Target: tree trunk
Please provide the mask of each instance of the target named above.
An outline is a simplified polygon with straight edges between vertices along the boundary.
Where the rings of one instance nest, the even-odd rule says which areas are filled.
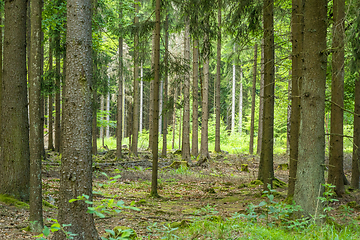
[[[293,197],[294,195],[296,177],[298,158],[299,137],[300,119],[300,98],[302,82],[303,58],[304,19],[303,14],[303,10],[304,0],[293,0],[292,7],[292,58],[292,77],[291,81],[292,85],[291,90],[291,110],[290,119],[291,123],[290,134],[290,152],[289,159],[290,157],[289,178],[289,182],[288,197]]]
[[[118,159],[122,159],[122,151],[123,125],[123,109],[124,111],[123,104],[123,38],[121,35],[119,38],[119,78],[118,87],[117,108],[117,150],[116,155]],[[123,14],[122,15],[122,11],[121,10],[119,18],[121,19]],[[140,130],[141,132],[141,127]]]
[[[138,50],[137,50],[139,42],[139,37],[137,32],[134,37],[134,87],[133,92],[134,90],[133,97],[133,119],[132,123],[133,127],[132,134],[133,135],[132,140],[131,151],[134,156],[137,156],[138,152],[138,142],[139,120],[139,83],[138,79],[139,71],[138,73],[139,67],[138,68],[139,57]],[[136,15],[134,21],[135,25],[139,23],[139,19],[137,15],[139,11],[139,5],[135,3]]]
[[[343,176],[343,123],[344,92],[344,57],[345,15],[345,0],[334,0],[333,5],[334,20],[333,29],[332,48],[334,51],[332,55],[332,75],[331,98],[332,102],[331,107],[331,128],[329,158],[329,163],[328,182],[336,186],[335,191],[340,198],[345,192]]]
[[[303,46],[304,60],[304,65],[301,94],[301,116],[298,160],[294,198],[295,202],[302,207],[303,211],[301,214],[306,217],[312,215],[316,220],[317,214],[322,213],[322,204],[318,201],[318,197],[322,196],[324,179],[325,141],[324,121],[325,107],[325,90],[327,57],[325,52],[326,48],[327,10],[327,0],[305,0],[304,11],[304,29],[312,29],[312,31],[304,31],[304,42]]]
[[[255,43],[254,50],[254,57],[253,76],[252,94],[251,107],[251,115],[250,134],[249,153],[251,156],[253,153],[254,133],[254,128],[255,118],[254,120],[255,114],[255,103],[256,87],[256,83],[257,65],[257,43]]]
[[[231,120],[231,133],[234,133],[235,129],[235,102],[236,84],[236,62],[234,58],[233,63],[233,67],[232,84],[232,103]],[[236,48],[234,43],[233,52],[234,50],[234,55],[236,55]]]
[[[61,138],[61,128],[60,121],[61,117],[60,112],[61,107],[60,104],[60,94],[61,90],[60,79],[60,57],[61,59],[60,50],[60,31],[56,31],[55,34],[55,50],[56,66],[55,83],[56,87],[55,102],[55,109],[56,113],[55,118],[55,150],[56,152],[60,152]]]
[[[221,152],[220,143],[220,111],[221,113],[220,104],[220,93],[221,73],[221,13],[222,1],[218,0],[218,27],[219,27],[217,39],[217,72],[215,88],[216,88],[215,95],[215,113],[216,117],[215,136],[215,152]]]
[[[92,91],[93,96],[92,99],[93,104],[92,109],[93,107],[92,118],[92,154],[95,155],[97,154],[97,110],[98,100],[97,93],[97,89],[94,88]],[[96,70],[96,67],[95,68]]]
[[[92,5],[90,0],[68,0],[67,5],[67,31],[66,66],[67,72],[65,80],[63,118],[63,146],[59,195],[60,197],[58,204],[59,207],[58,218],[60,224],[72,224],[65,229],[73,234],[78,234],[72,238],[78,240],[86,240],[99,239],[92,214],[87,213],[89,205],[83,201],[77,201],[70,203],[69,200],[85,195],[89,196],[89,201],[92,201],[92,154],[91,156],[92,141],[91,124],[92,120],[91,91],[92,75],[91,22],[91,11]],[[52,239],[57,240],[65,239],[64,233],[57,231]]]
[[[267,186],[268,184],[272,185],[272,181],[274,177],[273,163],[274,123],[274,96],[275,80],[274,57],[274,33],[273,16],[273,12],[274,0],[265,0],[264,3],[263,13],[264,25],[264,96],[263,119],[263,128],[262,145],[260,157],[260,161],[258,179],[262,180],[264,184],[263,189],[267,191]]]
[[[243,85],[242,80],[243,82],[243,77],[242,66],[240,66],[240,81],[239,98],[239,130],[240,136],[242,133],[242,126],[243,110]]]
[[[139,126],[139,131],[141,134],[143,127],[143,64],[141,61],[140,74],[140,80],[141,78],[140,85],[140,109]]]
[[[2,109],[1,105],[2,99],[1,101],[2,95],[2,84],[3,78],[2,74],[3,70],[3,26],[1,26],[0,29],[0,129],[2,129],[1,124],[2,126],[2,122],[1,109]],[[3,25],[3,13],[1,10],[0,15],[0,25]],[[0,146],[2,146],[1,136],[1,132],[0,135]]]
[[[49,113],[48,115],[49,119],[48,130],[48,150],[54,150],[54,148],[53,141],[54,143],[53,136],[53,131],[54,133],[53,126],[53,95],[52,91],[49,95],[49,105],[48,109]],[[53,39],[49,38],[49,70],[50,74],[52,71],[53,65],[53,57],[52,52],[53,54],[52,44],[52,40]],[[52,79],[53,75],[51,74],[51,82],[52,81],[54,80]]]
[[[42,199],[42,180],[41,176],[42,156],[43,147],[41,139],[43,139],[42,132],[43,127],[41,123],[41,79],[42,75],[41,70],[41,26],[41,17],[42,7],[41,0],[33,0],[31,3],[31,17],[30,15],[32,29],[31,38],[30,58],[29,81],[29,97],[30,131],[30,215],[29,219],[31,230],[35,232],[41,232],[43,228]]]
[[[177,94],[177,90],[175,86],[174,89],[174,97],[173,114],[173,128],[172,145],[172,149],[175,149],[175,143],[176,127],[176,110]]]
[[[29,135],[28,112],[26,61],[26,1],[19,0],[5,1],[4,46],[3,64],[2,98],[1,102],[2,108],[2,139],[0,169],[0,194],[9,194],[24,201],[29,201],[30,164],[29,157]]]
[[[106,104],[106,125],[107,123],[106,128],[106,138],[110,138],[110,125],[109,127],[110,119],[110,94],[108,91],[107,95]],[[110,85],[110,82],[107,83]]]
[[[359,187],[360,173],[360,119],[360,77],[358,77],[358,78],[355,82],[355,89],[354,93],[355,99],[354,121],[353,146],[352,171],[351,186],[356,189],[360,188]]]
[[[261,151],[262,142],[263,130],[263,120],[264,100],[264,39],[262,39],[261,42],[261,65],[260,84],[260,88],[259,107],[259,115],[258,130],[257,149],[257,154],[260,155]]]
[[[153,81],[150,81],[150,88],[149,99],[150,97],[149,106],[149,149],[152,149],[152,143],[153,135],[152,137],[153,132],[152,130],[153,124],[152,122],[154,118],[153,117],[153,103],[154,85]],[[155,54],[155,30],[153,31],[152,42],[152,62],[153,62],[152,66],[152,70],[154,70]]]
[[[101,95],[100,100],[100,108],[101,116],[100,114],[101,118],[100,116],[101,121],[100,132],[100,138],[102,142],[102,147],[104,147],[104,129],[103,125],[104,119],[103,115],[104,113],[104,97],[105,96]]]
[[[165,67],[164,94],[164,101],[166,104],[166,110],[164,111],[163,130],[163,141],[162,156],[166,158],[167,152],[167,136],[168,114],[168,87],[168,65],[169,51],[168,53],[169,47],[169,34],[168,30],[169,22],[169,14],[166,15],[165,24],[165,52],[164,59]]]
[[[183,90],[184,96],[183,122],[182,141],[182,159],[186,161],[189,161],[191,157],[190,152],[190,76],[189,72],[186,72],[184,76],[184,86]],[[189,20],[190,19],[186,18],[184,38],[184,57],[185,63],[189,68],[190,70],[190,31]]]
[[[198,40],[194,38],[193,45],[193,84],[192,88],[193,92],[193,96],[192,111],[193,109],[192,116],[192,142],[191,153],[194,157],[198,155],[198,76],[199,78],[198,73],[199,66],[198,59],[199,59],[198,55]]]
[[[154,109],[153,115],[154,119],[153,120],[153,127],[152,152],[153,156],[152,161],[153,159],[152,170],[152,178],[151,191],[150,195],[153,197],[158,197],[157,189],[158,183],[157,185],[158,171],[158,124],[159,118],[158,120],[159,112],[159,92],[160,70],[160,0],[156,0],[156,11],[155,16],[156,14],[155,31],[155,37],[154,44],[155,42],[154,65],[154,86],[153,111]]]

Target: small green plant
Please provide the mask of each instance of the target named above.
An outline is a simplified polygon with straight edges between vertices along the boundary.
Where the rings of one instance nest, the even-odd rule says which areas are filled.
[[[71,226],[71,224],[66,224],[60,225],[57,220],[58,219],[46,219],[49,221],[55,222],[49,227],[45,226],[41,234],[35,236],[33,236],[39,240],[47,240],[47,238],[51,236],[49,235],[54,232],[61,231],[65,234],[67,240],[68,239],[73,239],[73,238],[78,235],[65,230],[66,227]]]

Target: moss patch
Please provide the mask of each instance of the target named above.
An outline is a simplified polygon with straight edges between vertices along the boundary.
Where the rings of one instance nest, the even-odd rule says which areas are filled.
[[[180,222],[176,222],[170,223],[170,227],[173,228],[185,228],[189,226],[192,222],[193,221],[187,220],[183,220]]]
[[[2,202],[8,205],[13,206],[20,208],[29,208],[29,205],[26,203],[18,200],[8,195],[4,194],[0,194],[0,202]]]
[[[42,200],[42,202],[43,206],[51,208],[53,208],[57,209],[58,208],[47,201],[46,200]]]

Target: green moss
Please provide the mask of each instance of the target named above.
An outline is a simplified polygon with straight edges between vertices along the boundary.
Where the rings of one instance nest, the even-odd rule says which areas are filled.
[[[241,184],[237,187],[239,189],[244,188],[248,186],[249,185],[243,183]]]
[[[140,200],[136,202],[135,201],[135,205],[137,205],[137,206],[146,204],[148,202],[144,199],[142,199]]]
[[[170,223],[170,227],[173,228],[185,228],[189,226],[192,222],[193,221],[187,220],[183,220],[180,222],[176,222]]]
[[[288,185],[284,182],[276,178],[273,180],[273,187],[276,188],[282,188],[287,186]]]
[[[229,196],[227,197],[226,197],[220,200],[220,202],[225,203],[225,202],[228,203],[233,203],[238,201],[242,199],[236,196]]]
[[[224,219],[220,216],[209,216],[205,219],[212,222],[222,222],[223,220]]]
[[[20,208],[29,208],[29,205],[26,203],[18,200],[6,194],[0,194],[0,202],[2,202],[8,205],[13,206]]]
[[[244,172],[249,172],[248,165],[249,164],[241,164],[241,171]]]
[[[30,232],[31,231],[31,227],[29,226],[26,227],[21,229],[23,231]]]
[[[186,161],[176,161],[172,162],[169,166],[163,168],[165,169],[168,168],[179,169],[181,166],[183,169],[187,169],[189,166],[188,162]]]
[[[259,186],[259,185],[263,185],[263,182],[260,180],[253,180],[253,182],[252,180],[248,186],[249,187],[253,188]]]
[[[359,203],[358,205],[356,201],[353,201],[349,202],[345,205],[351,208],[358,209],[360,208],[360,207]]]
[[[58,208],[45,200],[42,200],[42,202],[43,206],[51,208],[53,208],[57,209]]]

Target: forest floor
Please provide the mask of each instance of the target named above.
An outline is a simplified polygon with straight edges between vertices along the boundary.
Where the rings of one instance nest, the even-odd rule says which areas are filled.
[[[161,198],[149,198],[151,183],[151,155],[147,152],[141,152],[137,158],[125,156],[121,161],[115,161],[115,152],[110,150],[94,157],[93,172],[94,190],[102,193],[94,195],[94,202],[98,203],[107,198],[123,201],[125,206],[131,205],[140,209],[140,211],[124,209],[118,214],[113,213],[105,214],[105,218],[95,217],[95,222],[100,236],[104,236],[106,229],[112,229],[117,226],[125,226],[134,229],[139,237],[155,239],[158,234],[164,233],[163,227],[175,223],[183,224],[197,218],[211,214],[223,219],[231,217],[234,213],[245,212],[249,204],[258,204],[266,198],[262,196],[262,186],[256,182],[259,157],[247,155],[212,154],[210,160],[199,167],[173,169],[168,166],[174,161],[180,161],[180,156],[174,153],[169,153],[167,158],[160,158],[159,163],[159,169],[158,192]],[[25,206],[15,206],[15,203],[0,201],[0,239],[29,239],[35,235],[25,230],[28,225],[29,209]],[[49,158],[43,162],[43,199],[55,205],[58,198],[60,157],[53,152],[49,152]],[[330,214],[340,221],[345,221],[359,217],[360,191],[354,191],[347,194],[337,202],[332,204],[333,209]],[[275,177],[282,181],[288,183],[288,169],[282,168],[288,159],[284,156],[274,156]],[[350,202],[356,202],[356,206],[352,209],[348,219],[344,218],[339,207]],[[53,219],[57,217],[57,209],[44,206],[44,219]],[[286,200],[287,186],[281,188],[277,188],[276,201]],[[347,156],[345,162],[345,172],[350,180],[350,156]],[[242,164],[247,164],[249,171],[241,171]],[[50,226],[53,222],[45,220],[46,225]],[[200,235],[191,239],[203,239]]]

